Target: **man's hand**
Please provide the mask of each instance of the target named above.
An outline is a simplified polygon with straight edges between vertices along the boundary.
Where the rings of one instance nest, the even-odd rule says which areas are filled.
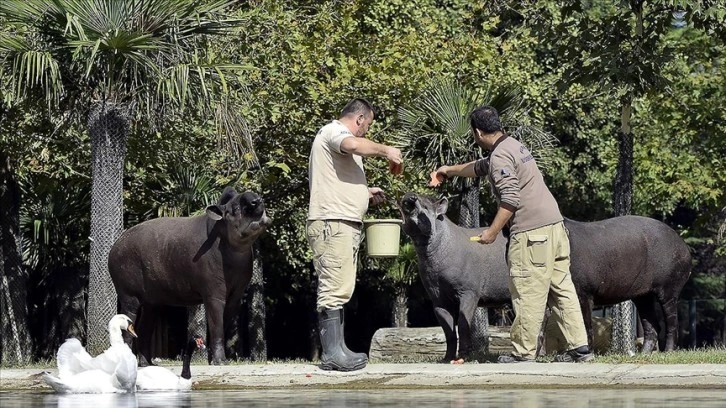
[[[384,191],[380,188],[376,187],[372,187],[368,189],[369,193],[369,200],[372,205],[377,205],[383,203],[386,199],[386,198]]]
[[[428,185],[430,187],[438,187],[442,182],[448,178],[447,169],[448,171],[448,166],[441,166],[430,174],[431,179]]]
[[[396,175],[400,175],[403,171],[403,162],[401,152],[399,149],[392,147],[388,147],[386,151],[386,158],[388,161],[389,166],[389,170],[392,174]]]
[[[486,229],[478,236],[478,241],[481,244],[489,244],[494,243],[497,237],[497,233],[494,233],[491,228],[487,228],[489,229]],[[473,240],[477,237],[472,237],[472,241]]]

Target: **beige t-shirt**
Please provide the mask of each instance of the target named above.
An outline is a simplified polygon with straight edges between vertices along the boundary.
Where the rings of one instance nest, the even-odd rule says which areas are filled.
[[[369,201],[369,194],[362,160],[360,156],[343,152],[340,147],[342,142],[346,137],[355,137],[342,122],[335,120],[320,129],[314,140],[309,158],[309,166],[308,170],[310,194],[308,220],[314,220],[337,219],[361,222],[367,210]]]
[[[523,232],[559,222],[563,220],[557,202],[545,184],[543,177],[532,155],[527,148],[514,138],[504,136],[498,140],[488,158],[477,160],[474,167],[476,176],[486,176],[489,180],[492,192],[499,203],[506,203],[516,209],[508,224],[511,233]]]

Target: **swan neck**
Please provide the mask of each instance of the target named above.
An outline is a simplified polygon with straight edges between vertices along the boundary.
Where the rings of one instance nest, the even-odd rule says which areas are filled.
[[[122,332],[119,326],[115,325],[109,325],[109,340],[111,345],[117,345],[124,344],[123,335],[122,337]]]

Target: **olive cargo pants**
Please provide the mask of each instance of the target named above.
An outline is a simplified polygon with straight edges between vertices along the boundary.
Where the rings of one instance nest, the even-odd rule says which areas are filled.
[[[507,260],[510,271],[509,287],[516,316],[512,324],[510,333],[515,355],[533,360],[536,356],[537,339],[542,325],[546,306],[556,307],[561,315],[558,324],[568,346],[568,350],[587,345],[587,336],[579,303],[570,273],[570,248],[569,239],[564,224],[562,222],[523,232],[519,232],[510,236]]]
[[[354,222],[342,220],[308,220],[306,226],[306,235],[313,252],[313,264],[318,277],[317,296],[317,310],[321,311],[325,309],[341,309],[351,298],[354,290],[356,279],[357,259],[361,238],[361,225]]]

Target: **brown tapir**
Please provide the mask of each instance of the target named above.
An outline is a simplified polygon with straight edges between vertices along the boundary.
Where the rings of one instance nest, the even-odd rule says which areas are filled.
[[[657,344],[656,304],[661,306],[665,315],[666,337],[665,350],[674,350],[677,332],[677,302],[680,292],[690,274],[691,258],[689,249],[675,231],[659,221],[644,217],[625,216],[594,222],[578,222],[566,219],[564,223],[569,232],[571,248],[571,271],[574,284],[579,297],[589,341],[592,345],[592,329],[591,325],[592,305],[608,305],[632,299],[640,314],[645,336],[643,352],[650,352]],[[454,327],[458,327],[459,354],[465,358],[470,351],[471,343],[470,323],[477,305],[488,306],[502,305],[510,301],[508,286],[508,269],[505,258],[506,239],[500,235],[493,244],[485,245],[469,241],[469,237],[481,234],[482,228],[462,228],[450,221],[445,215],[449,201],[445,198],[437,200],[411,192],[404,195],[400,204],[403,221],[402,229],[412,240],[416,249],[420,276],[424,286],[433,303],[436,316],[444,331],[447,343],[445,362],[456,357],[457,337]]]
[[[204,304],[210,337],[209,360],[211,364],[220,364],[225,360],[224,347],[225,329],[229,330],[237,315],[242,297],[251,278],[253,257],[252,244],[271,222],[267,216],[262,198],[253,192],[237,193],[232,187],[226,187],[217,204],[206,207],[206,214],[192,217],[163,217],[141,223],[125,231],[112,247],[109,256],[109,270],[118,295],[119,312],[135,320],[139,337],[140,365],[151,364],[150,343],[158,312],[157,308],[162,305],[185,306]]]

